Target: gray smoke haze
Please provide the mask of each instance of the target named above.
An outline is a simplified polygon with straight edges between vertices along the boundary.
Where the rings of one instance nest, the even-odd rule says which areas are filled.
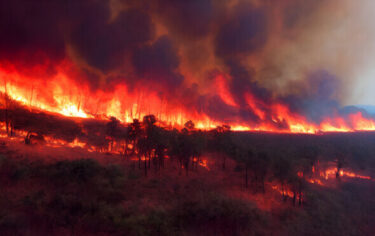
[[[233,1],[195,0],[188,1],[180,0],[135,1],[117,0],[59,0],[55,1],[37,0],[0,0],[0,65],[4,67],[11,64],[22,73],[29,73],[28,68],[40,64],[45,68],[37,77],[47,79],[56,72],[54,66],[65,60],[72,62],[75,67],[74,72],[67,72],[72,78],[89,84],[92,90],[110,90],[114,85],[124,83],[131,90],[143,84],[147,84],[168,99],[174,99],[184,106],[206,114],[213,119],[225,122],[237,121],[256,125],[261,119],[246,100],[246,94],[252,94],[259,102],[259,107],[265,115],[262,119],[275,123],[271,117],[272,112],[267,104],[284,103],[294,112],[304,115],[311,121],[319,123],[326,117],[359,111],[355,109],[342,109],[348,104],[373,104],[375,84],[372,78],[375,74],[372,63],[375,50],[375,27],[372,21],[375,5],[371,0],[356,2],[348,0],[297,0],[273,1],[239,0]],[[227,87],[237,106],[228,105],[218,93],[212,78],[213,73],[225,74]],[[285,127],[284,121],[278,121],[274,126]]]

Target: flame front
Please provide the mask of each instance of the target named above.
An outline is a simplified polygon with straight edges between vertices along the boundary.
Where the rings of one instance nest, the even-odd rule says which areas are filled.
[[[182,127],[187,120],[192,120],[198,129],[212,129],[222,124],[226,124],[236,131],[257,131],[303,133],[336,132],[346,132],[375,130],[375,121],[371,118],[365,118],[361,112],[354,113],[345,118],[338,116],[325,118],[321,123],[315,123],[302,116],[291,111],[286,104],[278,103],[266,104],[248,92],[246,96],[246,101],[249,107],[257,117],[258,122],[235,121],[237,120],[224,121],[206,114],[204,110],[198,110],[194,107],[187,107],[178,102],[165,99],[155,92],[141,88],[137,88],[130,91],[125,84],[116,84],[112,90],[106,91],[98,89],[93,91],[86,83],[77,84],[77,80],[70,79],[61,68],[57,74],[50,78],[42,80],[22,75],[15,70],[0,70],[1,85],[0,92],[32,109],[38,109],[73,117],[105,119],[112,116],[124,122],[130,122],[134,119],[140,119],[147,114],[154,114],[163,126],[170,127]],[[223,75],[218,75],[216,79],[218,92],[223,101],[231,106],[238,106],[226,87]]]

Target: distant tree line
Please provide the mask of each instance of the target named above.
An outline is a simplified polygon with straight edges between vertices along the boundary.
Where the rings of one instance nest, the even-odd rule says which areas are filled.
[[[41,112],[33,112],[9,99],[5,99],[5,105],[0,111],[0,121],[5,123],[7,135],[12,136],[18,131],[24,131],[25,143],[44,142],[44,137],[63,140],[69,143],[78,140],[83,143],[89,148],[99,152],[116,152],[121,154],[125,159],[136,158],[138,162],[138,168],[143,170],[146,177],[151,169],[157,172],[165,168],[166,158],[178,164],[179,174],[189,175],[189,171],[197,169],[204,153],[211,153],[216,158],[215,162],[220,164],[222,170],[226,171],[228,158],[237,162],[236,170],[243,172],[244,186],[251,189],[255,192],[265,192],[267,182],[277,182],[281,187],[282,197],[285,202],[288,197],[287,191],[292,192],[292,203],[301,205],[304,199],[303,194],[308,186],[305,179],[311,176],[314,168],[318,167],[317,162],[335,162],[337,169],[336,178],[340,178],[339,172],[347,165],[362,170],[375,167],[374,160],[366,157],[375,154],[375,150],[372,145],[375,141],[374,133],[309,135],[252,133],[231,131],[231,127],[226,125],[219,126],[214,129],[207,131],[197,129],[192,121],[187,121],[182,129],[172,129],[161,125],[153,114],[144,116],[142,120],[134,119],[132,123],[124,124],[112,116],[108,121],[93,119],[74,119]]]

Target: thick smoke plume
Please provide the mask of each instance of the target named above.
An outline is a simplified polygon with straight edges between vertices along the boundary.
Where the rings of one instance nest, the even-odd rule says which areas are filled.
[[[352,36],[352,29],[365,19],[361,18],[342,26],[340,22],[346,17],[353,19],[353,15],[361,13],[361,8],[346,0],[339,6],[332,0],[245,1],[183,0],[130,1],[122,0],[58,0],[54,1],[38,0],[0,0],[0,68],[8,73],[16,71],[18,75],[37,81],[30,86],[46,84],[51,78],[61,74],[88,90],[87,94],[96,95],[118,90],[119,86],[138,101],[146,94],[152,92],[158,99],[161,112],[171,106],[181,107],[193,114],[203,114],[211,120],[223,123],[235,123],[256,127],[260,124],[267,124],[276,129],[288,129],[289,123],[278,115],[280,109],[304,117],[306,121],[319,124],[328,118],[343,117],[359,112],[366,116],[365,111],[354,107],[344,108],[351,102],[361,102],[348,95],[354,85],[348,76],[356,76],[356,69],[346,68],[362,55],[355,51],[356,45],[345,54],[342,49],[352,42],[347,37],[338,43],[337,37]],[[372,4],[365,0],[362,5],[368,7]],[[119,109],[127,105],[124,100]],[[12,78],[0,78],[9,82]],[[106,97],[98,102],[112,99]]]

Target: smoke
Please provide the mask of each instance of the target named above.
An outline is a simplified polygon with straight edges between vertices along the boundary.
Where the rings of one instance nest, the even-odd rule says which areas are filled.
[[[118,84],[125,84],[131,93],[136,88],[156,91],[160,96],[195,112],[207,114],[211,119],[226,122],[233,121],[256,125],[261,119],[270,121],[279,127],[285,127],[285,121],[272,121],[272,108],[268,104],[285,103],[292,111],[307,117],[311,121],[318,123],[327,117],[342,113],[342,107],[351,103],[369,102],[372,95],[355,96],[374,87],[364,88],[374,71],[366,61],[372,59],[368,52],[374,52],[375,30],[370,23],[374,4],[369,0],[356,3],[352,1],[316,0],[259,1],[245,0],[229,1],[195,0],[188,1],[180,0],[135,1],[117,0],[59,0],[55,1],[37,0],[0,0],[0,65],[4,68],[10,67],[20,72],[45,80],[57,73],[57,67],[68,64],[67,75],[73,79],[86,84],[93,90],[111,90]],[[221,97],[210,74],[225,74],[225,83],[236,106],[228,104]],[[250,93],[254,99],[258,109],[250,106],[247,97]],[[259,117],[259,111],[264,113],[264,117]]]
[[[165,36],[158,38],[156,42],[149,46],[146,46],[137,50],[134,54],[132,60],[135,70],[135,71],[139,78],[142,78],[148,81],[157,80],[157,82],[165,87],[170,87],[174,88],[179,86],[183,82],[184,78],[177,70],[179,63],[179,58],[174,49],[170,40]]]
[[[336,115],[340,107],[338,103],[334,98],[336,92],[339,87],[339,82],[337,78],[333,75],[326,71],[316,71],[308,76],[306,80],[306,87],[302,89],[300,95],[290,95],[284,98],[284,101],[289,104],[291,109],[300,114],[304,114],[314,122],[319,123],[323,121],[322,119],[331,116]]]
[[[72,39],[71,43],[81,57],[91,66],[106,72],[120,67],[124,64],[127,54],[149,41],[153,38],[153,26],[149,15],[139,10],[127,10],[120,13],[114,20],[110,21],[109,14],[102,14],[103,18],[94,15],[84,19],[82,21],[77,27],[72,34]]]

